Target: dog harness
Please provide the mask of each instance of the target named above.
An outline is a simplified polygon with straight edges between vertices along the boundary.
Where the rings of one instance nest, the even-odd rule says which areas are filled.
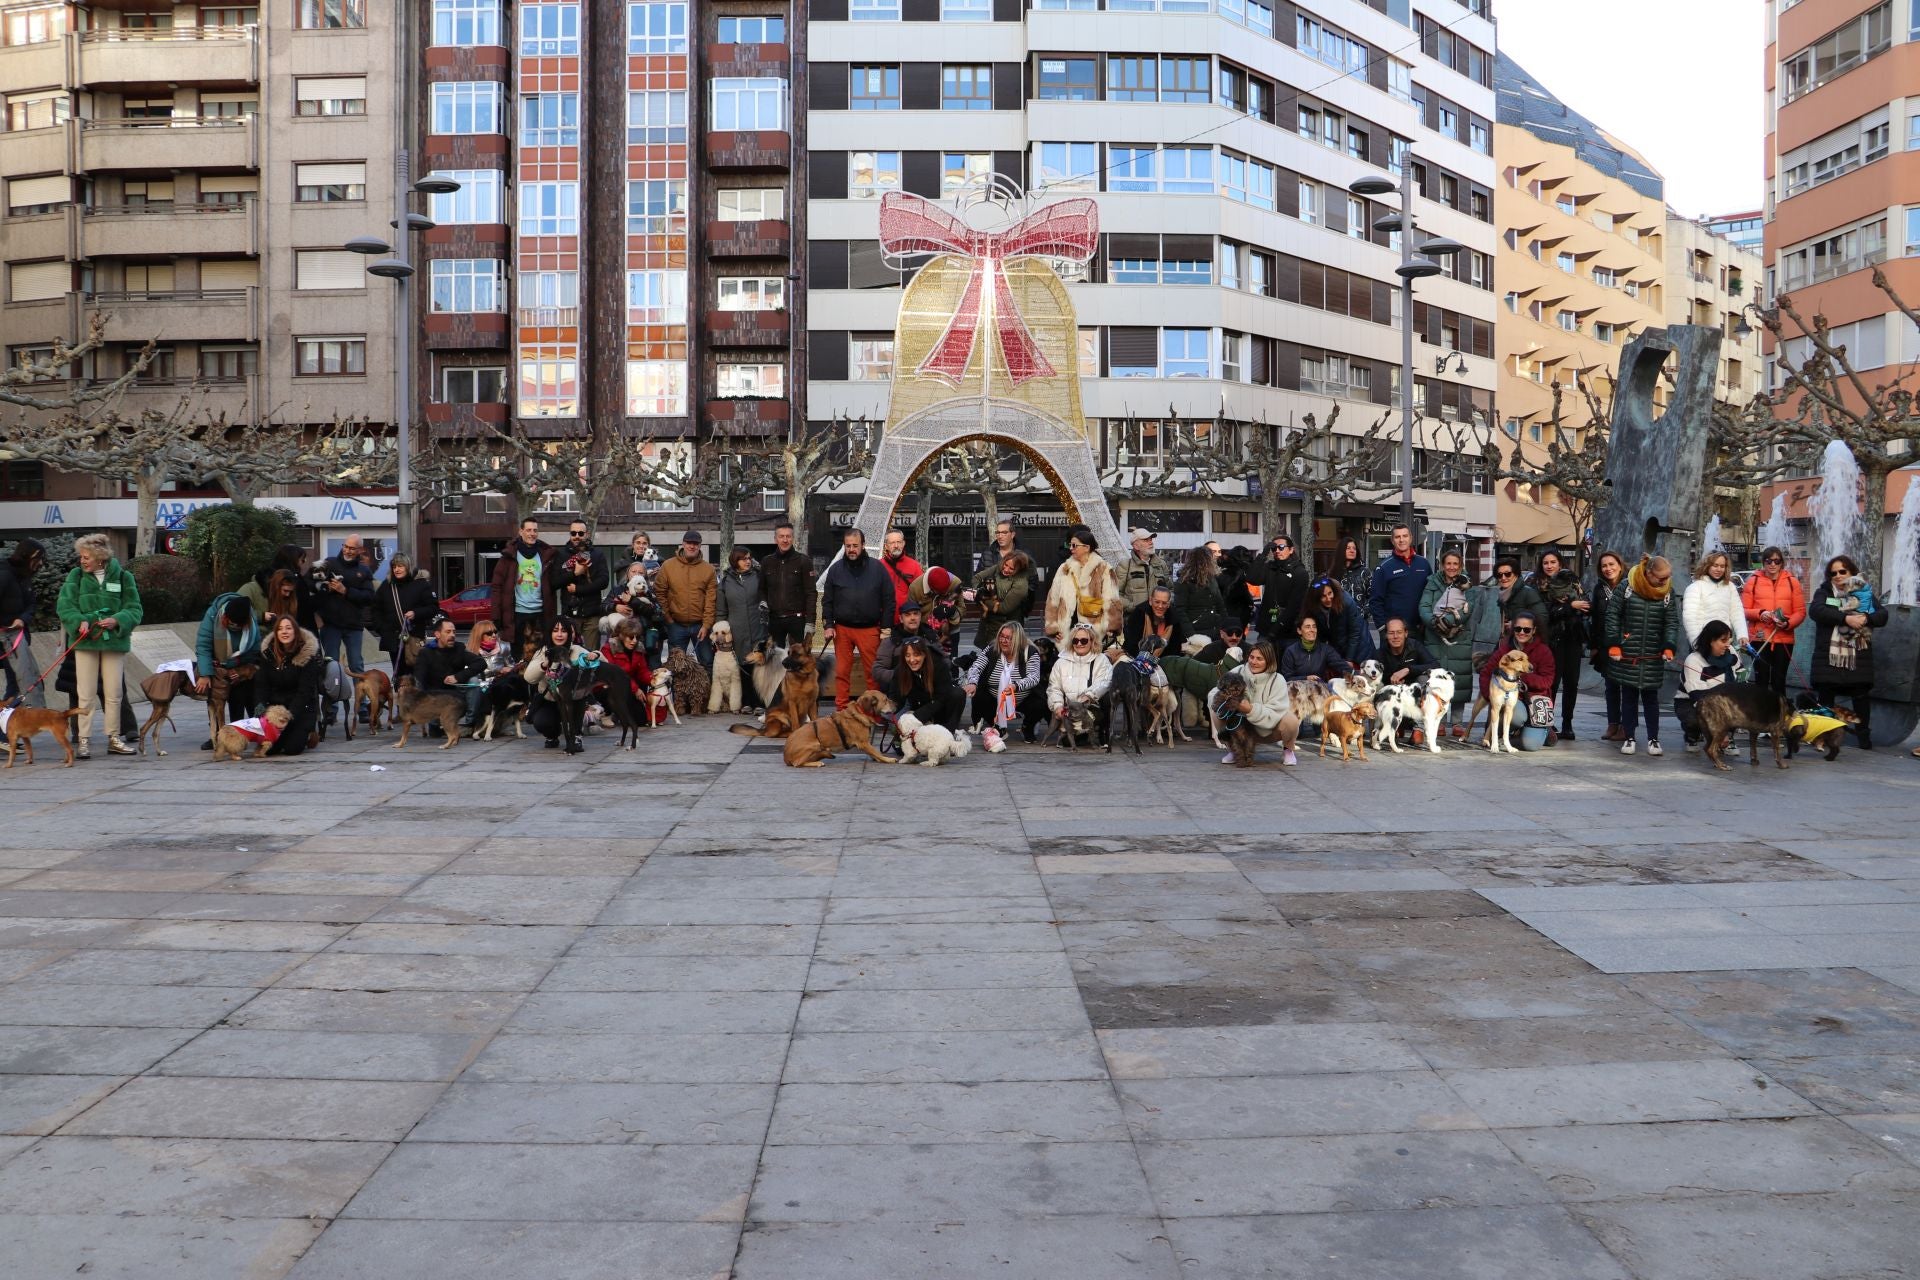
[[[824,736],[830,727],[838,741],[827,749],[832,750],[845,750],[849,745],[836,720],[832,717],[823,717],[815,722],[817,726],[816,735],[825,747]],[[871,726],[877,726],[878,722],[873,720],[856,706],[848,708],[861,720]]]
[[[249,741],[269,745],[273,745],[281,735],[281,729],[262,717],[250,717],[232,722],[227,727],[234,729]]]

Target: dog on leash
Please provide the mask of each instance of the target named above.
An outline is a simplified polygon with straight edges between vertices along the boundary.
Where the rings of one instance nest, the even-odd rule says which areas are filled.
[[[734,653],[734,638],[730,624],[723,620],[715,623],[711,635],[714,652],[710,692],[705,706],[708,713],[718,713],[723,707],[731,713],[738,714],[742,709],[744,692],[742,669]]]
[[[1108,704],[1108,739],[1105,749],[1108,754],[1112,753],[1114,741],[1120,737],[1120,716],[1125,715],[1127,738],[1136,754],[1141,754],[1141,738],[1143,733],[1150,732],[1150,676],[1134,661],[1123,658],[1113,666],[1106,699]]]
[[[1354,705],[1364,702],[1371,702],[1382,685],[1383,677],[1372,673],[1380,671],[1380,664],[1371,660],[1355,667],[1349,675],[1332,679],[1327,685],[1333,695]]]
[[[1749,732],[1751,766],[1759,765],[1758,742],[1762,733],[1771,735],[1775,765],[1781,770],[1789,767],[1782,755],[1789,742],[1798,742],[1792,724],[1795,709],[1786,698],[1762,686],[1727,682],[1694,698],[1694,708],[1704,740],[1704,753],[1718,771],[1728,771],[1730,767],[1722,759],[1723,750],[1731,744],[1735,732],[1743,728]]]
[[[378,732],[382,727],[393,728],[393,685],[387,673],[374,669],[358,674],[354,680],[353,699],[356,709],[362,699],[369,704],[369,733]],[[347,737],[352,740],[353,733],[350,728]]]
[[[669,668],[664,666],[654,671],[646,698],[646,718],[649,725],[659,725],[669,716],[677,727],[682,723],[675,707],[674,686],[674,672]]]
[[[1051,718],[1046,696],[1052,672],[1059,659],[1058,645],[1050,638],[1043,636],[1032,640],[1031,645],[1040,655],[1040,676],[1034,687],[1016,702],[1016,711],[1020,718],[1024,738],[1032,742]]]
[[[619,747],[628,750],[637,748],[640,731],[644,727],[651,727],[651,712],[633,692],[631,681],[622,670],[612,668],[602,692],[605,718],[621,728]]]
[[[902,754],[900,760],[903,765],[918,760],[922,766],[937,766],[949,759],[961,759],[970,752],[970,740],[965,732],[954,733],[941,725],[924,723],[910,712],[901,712],[895,723]]]
[[[868,690],[847,706],[830,716],[817,718],[801,725],[787,737],[783,752],[783,761],[787,766],[817,768],[841,750],[859,750],[876,762],[891,765],[899,761],[877,751],[872,744],[872,733],[896,710],[893,701],[878,690]]]
[[[524,738],[525,711],[530,704],[531,691],[524,678],[515,672],[507,671],[490,680],[482,694],[483,714],[474,736],[476,740],[491,741],[510,722],[516,738]]]
[[[1330,739],[1338,742],[1342,763],[1350,760],[1350,750],[1362,763],[1367,761],[1365,750],[1366,722],[1374,717],[1374,704],[1369,701],[1351,702],[1337,696],[1329,702],[1325,717],[1325,729],[1322,733],[1319,754],[1324,760]]]
[[[1285,753],[1292,753],[1296,746],[1300,725],[1298,717],[1289,710],[1272,729],[1264,732],[1255,728],[1237,708],[1248,697],[1248,685],[1236,667],[1224,673],[1208,697],[1207,706],[1214,744],[1222,747],[1217,731],[1224,724],[1227,730],[1226,749],[1230,751],[1236,768],[1253,767],[1256,747],[1264,743],[1280,745]]]
[[[1395,753],[1403,752],[1397,741],[1398,732],[1402,724],[1416,722],[1421,714],[1420,698],[1415,688],[1406,684],[1386,686],[1375,693],[1372,702],[1376,722],[1373,732],[1373,744],[1376,750],[1389,750]]]
[[[1150,720],[1147,737],[1161,745],[1172,747],[1176,733],[1181,741],[1192,741],[1191,736],[1184,726],[1179,696],[1170,686],[1155,685],[1150,688],[1149,701]]]
[[[421,689],[410,675],[401,677],[396,686],[395,717],[400,733],[393,749],[405,749],[412,727],[425,727],[436,722],[447,738],[440,750],[450,750],[460,738],[459,722],[464,710],[464,699],[456,693]]]
[[[245,720],[223,725],[214,737],[214,761],[228,760],[237,761],[247,758],[248,747],[252,748],[251,759],[259,760],[291,722],[291,714],[286,707],[276,705],[267,708],[263,715],[256,720]]]
[[[820,660],[802,643],[784,650],[772,649],[757,665],[756,684],[768,709],[759,725],[737,724],[730,726],[730,732],[753,737],[786,738],[800,725],[808,721],[817,707],[823,682]],[[777,690],[772,698],[765,697],[762,671],[776,665],[779,673]],[[775,652],[782,655],[776,664],[772,656]]]
[[[1510,649],[1501,659],[1491,678],[1486,694],[1477,698],[1472,706],[1467,727],[1469,737],[1482,707],[1489,710],[1488,734],[1484,742],[1492,752],[1517,752],[1511,741],[1511,725],[1516,711],[1524,701],[1525,691],[1523,678],[1533,670],[1525,652]]]
[[[1444,667],[1436,667],[1428,670],[1412,687],[1418,701],[1419,713],[1428,750],[1433,753],[1441,752],[1440,740],[1442,728],[1451,717],[1453,699],[1456,689],[1453,674]]]
[[[196,699],[202,698],[185,672],[176,670],[156,673],[141,682],[141,687],[149,701],[150,712],[139,730],[138,748],[143,755],[151,737],[156,756],[166,756],[166,751],[159,745],[158,734],[161,726],[174,727],[170,717],[172,702],[183,696]]]
[[[1800,746],[1805,745],[1823,752],[1826,760],[1831,761],[1839,756],[1846,734],[1858,724],[1858,714],[1838,706],[1827,707],[1813,691],[1804,691],[1795,700],[1795,709],[1787,749],[1789,759],[1796,757]]]
[[[1315,676],[1289,682],[1287,687],[1292,714],[1297,718],[1301,729],[1320,726],[1324,729],[1329,708],[1336,699],[1330,686]]]
[[[16,751],[24,748],[28,766],[35,762],[31,740],[36,733],[45,732],[52,734],[65,753],[64,767],[72,767],[76,759],[68,731],[70,722],[77,720],[80,714],[78,707],[65,711],[56,711],[38,708],[0,706],[0,734],[4,734],[7,753],[7,769],[13,768]]]
[[[325,739],[329,711],[335,706],[341,707],[341,726],[346,739],[351,742],[355,735],[355,726],[358,716],[358,689],[370,673],[350,677],[338,660],[329,658],[325,662],[320,683],[321,715],[314,731],[320,741]]]

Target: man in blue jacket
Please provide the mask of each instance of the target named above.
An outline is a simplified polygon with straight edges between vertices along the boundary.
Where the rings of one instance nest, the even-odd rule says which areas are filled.
[[[1432,570],[1429,561],[1413,551],[1413,532],[1403,523],[1392,530],[1392,553],[1375,570],[1371,580],[1368,605],[1369,616],[1376,628],[1383,629],[1390,619],[1398,619],[1406,624],[1408,637],[1419,639],[1424,634],[1419,615],[1419,603]]]
[[[252,715],[253,685],[251,677],[235,679],[239,669],[257,666],[264,637],[248,598],[234,591],[216,596],[204,614],[196,636],[195,693],[209,701],[210,729]],[[211,735],[201,749],[212,751]]]
[[[364,561],[364,544],[358,534],[349,534],[338,555],[324,562],[317,574],[316,613],[320,624],[319,635],[322,658],[332,659],[345,648],[344,667],[355,676],[365,672],[362,645],[367,609],[374,601],[374,583],[371,569]]]
[[[863,534],[852,527],[843,534],[843,556],[828,567],[822,598],[823,641],[834,644],[835,666],[835,711],[844,709],[851,700],[850,680],[853,655],[858,652],[867,688],[874,688],[873,668],[882,628],[891,626],[895,611],[895,594],[892,574],[865,551]]]

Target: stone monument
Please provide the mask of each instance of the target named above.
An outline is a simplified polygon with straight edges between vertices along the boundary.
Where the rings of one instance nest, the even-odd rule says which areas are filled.
[[[1622,352],[1610,427],[1607,474],[1613,493],[1594,519],[1595,552],[1614,549],[1631,565],[1644,554],[1664,556],[1673,563],[1677,590],[1689,578],[1700,548],[1705,520],[1702,483],[1722,331],[1709,326],[1677,325],[1664,329],[1645,329]],[[1673,393],[1664,413],[1656,417],[1655,392],[1667,361],[1672,360]]]

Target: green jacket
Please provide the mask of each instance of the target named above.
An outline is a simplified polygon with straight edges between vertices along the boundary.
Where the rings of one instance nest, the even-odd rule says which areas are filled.
[[[126,653],[130,651],[133,630],[143,619],[143,610],[135,578],[117,559],[110,559],[102,580],[76,566],[62,584],[57,597],[56,612],[69,639],[77,638],[81,623],[93,623],[110,616],[116,620],[112,630],[90,629],[88,635],[73,645],[77,650]]]
[[[1000,576],[1000,561],[996,560],[973,575],[968,585],[978,593],[988,582],[994,582],[997,594],[990,609],[983,605],[982,635],[990,623],[993,630],[1008,621],[1019,622],[1025,619],[1031,607],[1031,579],[1028,573],[1016,574],[1009,578]]]
[[[1473,584],[1464,573],[1449,581],[1443,570],[1434,570],[1423,591],[1418,611],[1425,630],[1425,644],[1437,663],[1447,668],[1455,679],[1455,703],[1464,702],[1475,690],[1474,648],[1475,616],[1472,599]],[[1450,585],[1465,595],[1465,604],[1452,611],[1454,630],[1451,637],[1444,633],[1436,620],[1439,600]]]
[[[1671,590],[1662,599],[1649,599],[1628,588],[1612,595],[1607,604],[1605,632],[1608,650],[1619,648],[1620,657],[1610,657],[1605,673],[1618,684],[1638,689],[1658,689],[1665,680],[1667,663],[1680,647],[1680,594]]]

